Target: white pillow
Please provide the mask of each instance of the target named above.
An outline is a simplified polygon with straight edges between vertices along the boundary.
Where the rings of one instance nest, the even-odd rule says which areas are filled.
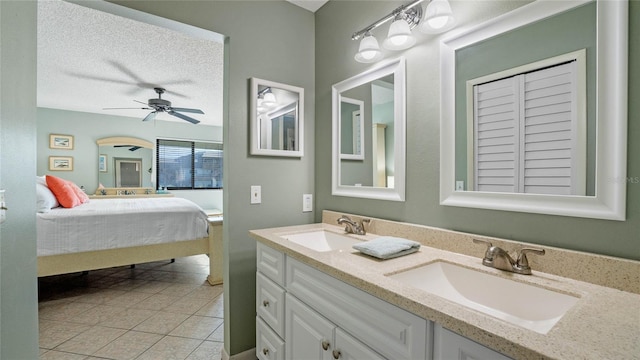
[[[60,206],[55,196],[51,191],[46,184],[46,179],[43,177],[36,177],[36,193],[37,199],[36,206],[37,212],[41,213],[45,213],[50,211],[51,209]]]

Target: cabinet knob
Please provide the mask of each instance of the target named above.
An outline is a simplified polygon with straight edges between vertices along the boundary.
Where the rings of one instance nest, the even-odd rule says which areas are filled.
[[[327,351],[330,346],[330,343],[328,341],[324,340],[323,342],[322,340],[322,346],[323,350]]]
[[[263,302],[263,306],[266,307],[270,306],[269,305],[269,301],[265,300]]]
[[[333,350],[332,355],[333,353],[333,358],[335,359],[339,359],[341,355],[340,351],[338,350]]]
[[[262,351],[264,355],[268,355],[269,351],[269,349],[267,348],[263,348],[263,349]]]

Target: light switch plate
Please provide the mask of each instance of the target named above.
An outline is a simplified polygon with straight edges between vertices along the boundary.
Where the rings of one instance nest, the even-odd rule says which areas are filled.
[[[313,210],[313,195],[311,194],[303,194],[303,212],[312,212]]]
[[[455,186],[455,190],[458,191],[464,191],[464,181],[456,181]]]
[[[253,185],[252,187],[251,185],[251,192],[250,196],[251,200],[250,204],[260,204],[261,202],[261,186],[257,185]]]

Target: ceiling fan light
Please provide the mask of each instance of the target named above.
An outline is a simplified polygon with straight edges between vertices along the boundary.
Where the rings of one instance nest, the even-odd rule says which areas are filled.
[[[388,35],[383,44],[386,49],[393,50],[403,50],[409,48],[415,44],[416,40],[412,35],[409,23],[403,19],[398,19],[393,22],[389,28]]]
[[[424,17],[419,26],[420,31],[427,34],[438,34],[452,29],[456,25],[449,2],[446,0],[432,0],[427,6]]]
[[[358,51],[354,57],[355,60],[362,63],[369,63],[374,62],[380,60],[383,56],[376,38],[370,34],[366,34],[364,38],[360,42]]]

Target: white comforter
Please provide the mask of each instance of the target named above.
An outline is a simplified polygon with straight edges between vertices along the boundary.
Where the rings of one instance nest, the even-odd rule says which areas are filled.
[[[207,236],[208,226],[206,213],[197,205],[189,200],[179,198],[119,198],[117,199],[93,199],[82,205],[70,209],[56,208],[46,213],[37,213],[37,255],[40,256],[108,249],[190,240]]]

